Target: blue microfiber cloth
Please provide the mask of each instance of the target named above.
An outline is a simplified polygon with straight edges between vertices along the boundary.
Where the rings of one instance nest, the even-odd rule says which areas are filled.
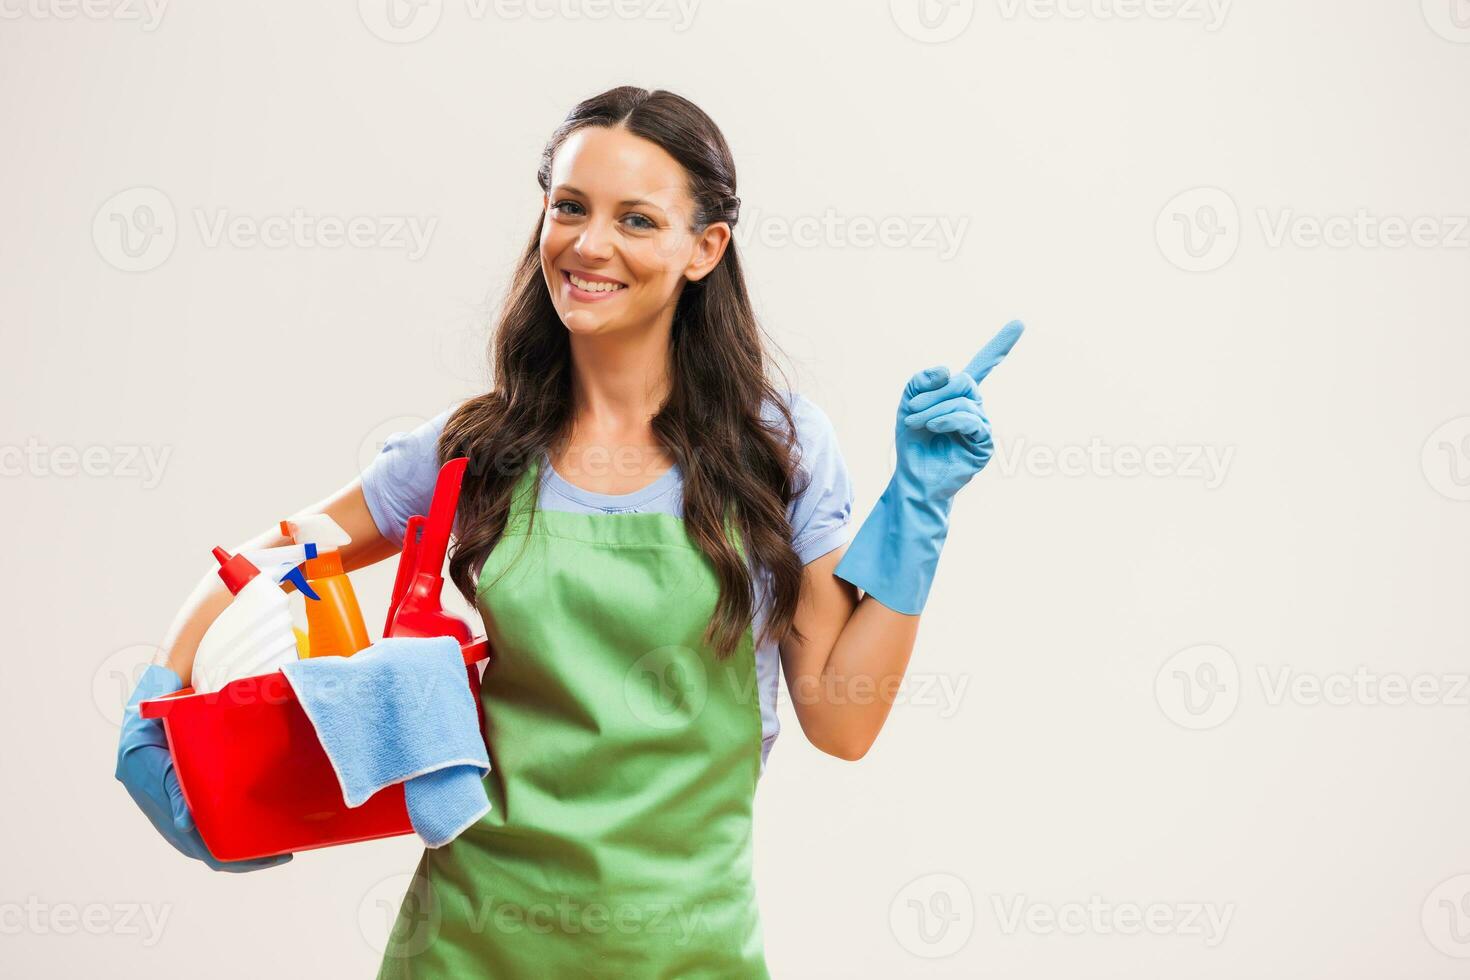
[[[356,808],[384,787],[404,781],[406,806],[414,829],[428,847],[437,848],[451,841],[488,812],[491,806],[483,781],[490,767],[459,643],[451,637],[385,639],[349,657],[329,656],[290,661],[281,668],[310,720],[337,775],[346,805]]]

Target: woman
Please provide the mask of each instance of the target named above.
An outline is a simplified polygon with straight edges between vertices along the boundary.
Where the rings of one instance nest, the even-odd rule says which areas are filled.
[[[319,506],[352,534],[343,562],[355,569],[398,552],[408,516],[425,511],[440,460],[470,456],[450,566],[452,582],[481,610],[495,654],[482,688],[491,756],[490,813],[449,845],[424,852],[386,950],[380,977],[766,977],[750,863],[754,787],[775,736],[779,663],[805,735],[827,754],[860,759],[880,731],[913,645],[956,491],[986,464],[992,443],[975,384],[1006,354],[1021,328],[1010,324],[960,374],[936,367],[913,376],[899,403],[895,476],[856,536],[850,534],[851,485],[830,424],[815,404],[775,388],[730,231],[740,216],[734,165],[723,135],[701,109],[671,93],[621,86],[578,105],[549,140],[538,172],[544,211],[517,269],[494,339],[494,388],[391,440],[361,478]],[[119,776],[175,846],[226,870],[252,870],[284,859],[219,866],[201,846],[162,751],[131,711],[120,753]],[[183,686],[199,637],[229,597],[206,579],[167,642],[168,669],[152,666],[131,703]],[[266,533],[244,547],[280,544]]]

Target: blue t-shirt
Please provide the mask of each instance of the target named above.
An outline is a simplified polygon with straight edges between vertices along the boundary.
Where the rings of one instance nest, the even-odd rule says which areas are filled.
[[[847,543],[851,537],[852,484],[831,423],[824,411],[800,394],[785,394],[796,427],[797,487],[804,487],[787,508],[794,550],[803,565]],[[392,434],[362,475],[363,494],[378,529],[384,537],[401,546],[409,516],[427,513],[439,466],[436,444],[453,406],[411,431]],[[540,509],[588,514],[667,513],[682,519],[682,473],[676,463],[649,485],[627,494],[602,494],[575,486],[548,465],[543,465],[537,505]],[[766,602],[764,575],[753,575],[755,657],[762,718],[762,769],[780,729],[776,708],[781,673],[778,646],[761,640]],[[780,416],[770,404],[765,415],[772,422]]]

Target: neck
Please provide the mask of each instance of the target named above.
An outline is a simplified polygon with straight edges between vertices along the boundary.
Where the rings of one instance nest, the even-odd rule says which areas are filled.
[[[635,438],[651,433],[650,420],[666,399],[672,385],[671,318],[669,323],[656,323],[645,329],[621,329],[605,335],[571,333],[570,343],[574,427],[584,432]]]

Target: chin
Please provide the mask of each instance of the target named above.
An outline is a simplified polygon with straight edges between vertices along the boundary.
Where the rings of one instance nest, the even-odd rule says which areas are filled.
[[[618,325],[617,318],[607,316],[601,313],[580,308],[562,312],[560,317],[565,327],[572,333],[585,334],[595,334],[615,329]]]

